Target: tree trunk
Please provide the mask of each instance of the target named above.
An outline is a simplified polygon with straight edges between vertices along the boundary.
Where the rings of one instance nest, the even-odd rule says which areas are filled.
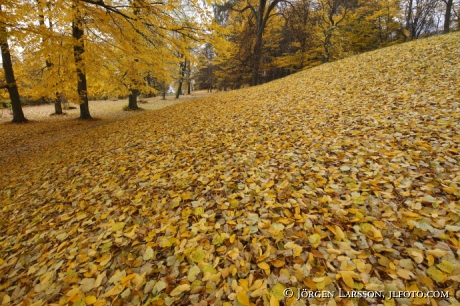
[[[10,97],[12,108],[13,114],[13,118],[12,122],[25,122],[29,121],[25,117],[21,105],[19,93],[14,74],[8,40],[7,32],[4,23],[0,23],[0,42],[1,54],[3,63],[3,67],[5,75],[7,89]],[[1,10],[1,4],[0,6],[0,12]]]
[[[132,110],[136,110],[138,109],[137,98],[139,94],[139,90],[137,89],[133,89],[132,88],[131,93],[129,96],[129,105],[128,107]]]
[[[181,70],[180,74],[178,87],[175,98],[178,99],[180,94],[181,94],[182,89],[182,85],[185,74],[186,66],[187,61],[185,60],[181,65]]]
[[[179,80],[178,88],[176,92],[175,98],[178,99],[181,93],[182,87],[182,80]]]
[[[413,0],[409,0],[409,4],[407,16],[406,21],[406,27],[407,33],[404,38],[404,41],[407,41],[408,37],[410,40],[413,31],[412,18],[412,12]],[[406,36],[408,35],[409,37]]]
[[[56,91],[54,104],[55,108],[55,114],[63,114],[61,101],[60,96],[61,95],[57,92]]]
[[[331,30],[328,30],[326,33],[324,45],[323,63],[325,63],[329,62],[330,58],[330,48],[331,44],[332,32]]]
[[[45,29],[46,29],[45,20],[42,4],[40,0],[37,0],[38,7],[39,13],[38,15],[39,19],[39,25]],[[60,96],[58,92],[56,92],[55,95],[54,105],[55,107],[55,114],[62,114],[62,108],[60,100]],[[53,63],[48,59],[46,59],[45,62],[47,68],[50,69],[53,65]],[[43,99],[48,101],[48,97],[42,97]],[[42,43],[44,42],[44,38],[42,36]],[[50,25],[52,25],[51,19],[50,21]]]
[[[450,24],[451,14],[453,2],[453,0],[447,0],[446,5],[446,9],[444,21],[444,29],[443,33],[449,33],[450,29]]]
[[[84,32],[81,26],[81,16],[76,16],[75,20],[72,24],[72,35],[76,42],[73,47],[74,54],[74,58],[75,62],[78,81],[77,82],[77,90],[80,100],[80,119],[92,119],[89,111],[89,107],[87,91],[87,82],[86,77],[85,64],[82,58],[84,51],[84,44],[83,39]],[[76,13],[79,14],[79,12]]]
[[[253,53],[252,74],[252,81],[251,86],[255,86],[258,85],[259,79],[259,74],[260,64],[262,53],[262,36],[263,32],[262,31],[258,31],[254,48]]]
[[[166,100],[166,90],[165,81],[162,82],[163,92],[163,96],[162,100]]]
[[[187,68],[187,95],[190,95],[191,93],[191,64],[190,62]]]

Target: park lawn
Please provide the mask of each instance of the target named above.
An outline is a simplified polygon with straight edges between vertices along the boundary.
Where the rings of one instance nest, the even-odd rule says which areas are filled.
[[[359,299],[342,297],[351,289],[383,292],[443,290],[442,296],[429,301],[426,297],[360,300],[361,304],[458,305],[457,294],[460,278],[459,244],[460,222],[460,77],[460,33],[453,33],[374,51],[317,67],[261,86],[216,95],[179,104],[123,120],[98,126],[55,144],[22,165],[17,164],[0,180],[0,298],[5,304],[54,305],[199,305],[306,305],[351,305]],[[283,298],[283,292],[286,288],[336,292],[334,298]]]

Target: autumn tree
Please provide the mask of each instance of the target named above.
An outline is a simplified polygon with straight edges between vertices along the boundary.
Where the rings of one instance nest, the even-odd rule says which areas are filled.
[[[405,40],[415,39],[419,38],[422,34],[426,34],[432,32],[436,30],[435,20],[436,10],[439,4],[440,4],[440,0],[408,0],[404,3],[405,25],[405,29],[404,34]]]
[[[44,1],[46,0],[36,0],[37,4],[39,24],[40,29],[43,33],[41,39],[41,44],[52,44],[51,37],[54,35],[45,35],[48,29],[45,23],[45,8],[48,7],[47,11],[48,13],[48,19],[49,29],[52,34],[53,30],[53,19],[52,19],[50,6],[53,5],[50,0]],[[54,101],[55,110],[55,114],[63,114],[62,109],[60,93],[56,87],[51,99]],[[45,57],[45,63],[47,72],[53,68],[54,64],[51,60],[51,54],[47,54]],[[50,52],[52,48],[43,48]],[[47,100],[51,98],[44,96],[42,98]],[[46,80],[43,81],[46,82]]]
[[[318,20],[317,25],[320,27],[322,36],[321,37],[323,48],[323,62],[325,63],[330,61],[331,57],[331,50],[333,34],[337,31],[339,26],[345,21],[345,19],[354,7],[356,4],[356,0],[319,0],[317,3],[317,15]]]
[[[270,18],[277,14],[276,8],[279,3],[286,0],[250,0],[245,2],[241,1],[230,4],[231,9],[236,11],[242,14],[247,11],[249,12],[248,17],[253,20],[255,41],[252,48],[251,69],[251,85],[254,86],[259,84],[259,74],[260,66],[263,54],[263,37],[266,26]]]
[[[348,19],[341,32],[345,38],[349,45],[348,50],[353,53],[360,53],[386,46],[398,41],[401,27],[400,19],[401,15],[401,10],[399,0],[385,0],[381,1],[365,0],[359,0],[355,8],[350,14]]]
[[[29,121],[25,118],[22,108],[17,84],[14,72],[12,59],[11,52],[8,40],[7,21],[12,19],[9,13],[4,11],[2,6],[0,3],[0,46],[2,59],[2,63],[4,71],[5,79],[5,87],[7,88],[11,102],[12,109],[13,113],[13,118],[12,122],[25,122]]]
[[[453,4],[453,0],[442,0],[445,4],[446,7],[445,8],[444,20],[443,29],[443,33],[449,33],[450,29],[451,18],[452,14]]]

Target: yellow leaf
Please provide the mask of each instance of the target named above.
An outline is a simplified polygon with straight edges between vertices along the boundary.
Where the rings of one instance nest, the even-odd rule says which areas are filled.
[[[172,296],[176,296],[186,291],[189,291],[191,287],[190,286],[189,284],[183,284],[178,286],[170,292],[171,297]]]
[[[432,255],[437,258],[440,258],[446,255],[447,253],[448,252],[440,249],[434,249],[432,250],[427,250],[426,253],[430,255]]]
[[[143,260],[146,261],[147,261],[153,258],[154,254],[154,253],[153,249],[149,247],[149,248],[146,249],[143,256]]]
[[[260,262],[259,264],[258,262],[258,267],[264,270],[269,269],[270,269],[270,266],[265,262]]]
[[[136,228],[138,227],[137,223],[136,225],[134,225],[131,231],[127,233],[124,233],[123,235],[128,238],[132,238],[134,237],[136,232]]]
[[[93,289],[96,279],[94,278],[85,278],[80,281],[80,290],[83,292],[87,292]]]
[[[321,236],[319,234],[315,233],[315,234],[309,236],[309,240],[310,244],[314,245],[314,246],[319,244],[321,240]]]
[[[397,274],[402,278],[408,280],[412,279],[414,276],[414,275],[411,271],[404,269],[398,268],[396,271]]]
[[[339,272],[343,280],[348,287],[352,289],[354,288],[354,283],[353,279],[348,271],[341,271]]]
[[[274,185],[274,181],[272,179],[270,182],[263,186],[263,188],[269,188],[273,186]]]
[[[120,294],[123,290],[124,289],[122,284],[117,284],[119,285],[116,285],[110,290],[101,296],[103,297],[107,297]]]
[[[436,267],[433,266],[427,269],[427,271],[428,276],[429,276],[434,280],[437,282],[438,282],[442,283],[446,281],[446,276],[443,272],[436,268]]]
[[[158,173],[153,176],[149,178],[151,179],[149,180],[154,181],[161,177],[161,173]]]
[[[303,248],[299,246],[293,249],[293,257],[297,257],[301,255],[303,250]]]
[[[270,306],[279,306],[279,301],[275,296],[271,296],[270,299]]]
[[[124,222],[119,222],[115,223],[111,228],[111,231],[115,232],[116,231],[122,230],[124,228],[125,224]]]
[[[280,301],[284,299],[284,290],[286,289],[284,285],[280,283],[276,283],[278,284],[274,285],[270,291],[270,295]]]
[[[285,261],[277,259],[273,260],[272,259],[271,263],[274,267],[279,268],[285,265]]]
[[[85,303],[88,305],[94,304],[96,301],[97,300],[95,296],[89,296],[85,297]]]
[[[443,271],[450,274],[453,272],[454,268],[455,268],[453,264],[448,261],[444,260],[439,264],[435,266],[438,266],[436,267]]]
[[[261,279],[259,279],[257,280],[253,283],[249,289],[249,291],[253,291],[259,289],[262,285],[264,281]]]
[[[288,180],[284,180],[279,186],[280,186],[280,188],[284,189],[285,188],[289,185],[289,181]]]
[[[206,255],[204,251],[200,249],[196,250],[191,253],[191,258],[194,262],[199,263],[203,261]]]
[[[204,208],[200,206],[201,207],[196,207],[194,211],[194,214],[198,216],[204,214]]]
[[[239,303],[245,306],[249,306],[250,304],[249,298],[247,294],[244,290],[241,290],[237,295],[237,299]]]

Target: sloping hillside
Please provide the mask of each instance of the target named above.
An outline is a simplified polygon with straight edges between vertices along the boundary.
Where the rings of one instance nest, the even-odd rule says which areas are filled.
[[[350,289],[367,290],[368,299],[361,298],[360,305],[426,304],[451,305],[457,303],[460,274],[459,246],[460,222],[460,60],[460,32],[379,50],[321,66],[262,86],[222,94],[173,106],[87,131],[86,136],[60,142],[3,177],[0,183],[0,297],[5,303],[31,305],[53,304],[68,305],[269,305],[351,305],[359,299],[345,297]],[[429,300],[420,293],[411,299],[405,293],[394,299],[388,298],[405,290],[416,291],[445,290]],[[297,288],[311,290],[310,297],[296,297]],[[289,300],[282,296],[285,289],[292,289],[295,296]],[[318,291],[335,292],[332,299],[328,293],[319,298]]]

